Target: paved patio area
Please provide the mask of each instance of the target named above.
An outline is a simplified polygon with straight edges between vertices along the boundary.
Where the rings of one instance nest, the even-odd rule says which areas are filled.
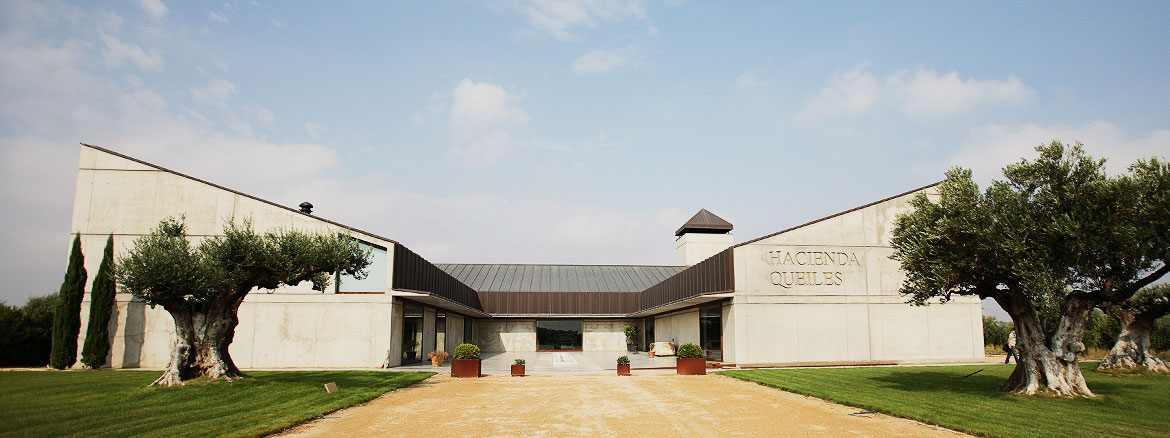
[[[481,372],[486,375],[510,375],[510,367],[516,359],[524,359],[526,363],[526,375],[571,375],[594,374],[616,374],[616,359],[623,355],[629,356],[634,374],[674,374],[675,360],[674,356],[649,358],[646,352],[605,351],[599,352],[589,352],[525,352],[485,353],[481,354]],[[433,367],[428,360],[420,363],[391,369],[396,371],[417,370],[450,374],[450,361],[439,367]]]
[[[439,374],[417,385],[389,393],[367,404],[339,411],[279,435],[287,437],[384,436],[428,436],[436,434],[475,437],[596,437],[605,434],[616,436],[706,436],[929,437],[960,437],[964,434],[899,418],[864,413],[860,410],[717,375],[693,376],[645,374],[626,377],[593,375],[581,376],[550,375],[521,377],[497,376],[474,379],[458,379]]]

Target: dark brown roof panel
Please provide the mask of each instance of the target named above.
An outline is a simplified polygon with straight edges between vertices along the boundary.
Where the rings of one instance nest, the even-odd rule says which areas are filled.
[[[689,220],[685,223],[676,231],[675,235],[680,236],[685,233],[691,232],[702,233],[712,233],[725,234],[731,231],[733,228],[732,224],[705,209],[702,209]]]
[[[527,265],[505,264],[437,264],[439,268],[478,291],[517,292],[610,292],[617,293],[640,292],[683,270],[681,266],[574,265]]]

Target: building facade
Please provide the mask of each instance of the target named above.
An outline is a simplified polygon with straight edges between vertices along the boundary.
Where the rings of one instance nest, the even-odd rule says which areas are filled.
[[[368,248],[373,259],[367,279],[340,278],[325,294],[305,286],[251,292],[239,310],[240,323],[229,351],[240,368],[278,368],[301,367],[354,368],[400,365],[422,360],[433,350],[451,351],[462,342],[476,342],[485,352],[564,350],[619,351],[627,348],[622,328],[628,324],[640,327],[639,346],[652,341],[699,344],[710,358],[744,366],[969,362],[984,356],[980,301],[963,296],[945,304],[911,306],[897,293],[904,278],[888,244],[895,215],[909,210],[909,199],[916,193],[935,194],[932,185],[740,244],[734,244],[731,224],[703,209],[676,231],[676,266],[467,264],[434,264],[392,239],[353,228],[98,147],[82,145],[71,232],[80,234],[88,272],[96,272],[107,236],[113,234],[116,254],[121,254],[166,217],[184,216],[193,239],[219,235],[224,221],[251,217],[257,230],[280,228],[347,233]],[[112,347],[109,365],[116,368],[155,368],[167,365],[174,326],[168,313],[119,292],[110,324]],[[88,318],[88,287],[81,318]]]

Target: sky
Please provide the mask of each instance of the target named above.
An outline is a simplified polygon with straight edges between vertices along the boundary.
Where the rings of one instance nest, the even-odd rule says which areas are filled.
[[[1136,159],[1170,154],[1170,2],[808,2],[812,3],[585,0],[398,2],[169,1],[79,2],[0,0],[0,258],[0,300],[13,304],[57,290],[64,275],[80,142],[97,145],[288,206],[311,201],[317,215],[398,240],[433,262],[633,264],[674,264],[674,230],[702,207],[732,222],[737,243],[939,181],[951,166],[971,168],[981,185],[999,177],[1002,166],[1034,155],[1033,147],[1054,140],[1080,142],[1117,174]]]

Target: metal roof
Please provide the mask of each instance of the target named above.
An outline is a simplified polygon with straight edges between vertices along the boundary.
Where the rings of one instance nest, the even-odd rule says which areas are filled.
[[[727,233],[733,229],[732,224],[712,213],[704,208],[699,211],[676,231],[675,235],[680,236],[685,233],[689,232],[712,233]]]
[[[515,264],[435,264],[441,269],[476,291],[515,292],[640,292],[684,270],[684,266],[581,265],[537,265]]]

